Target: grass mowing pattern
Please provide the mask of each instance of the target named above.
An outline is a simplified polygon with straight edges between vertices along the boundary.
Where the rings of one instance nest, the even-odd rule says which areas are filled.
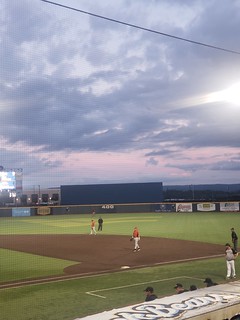
[[[0,290],[0,306],[2,319],[35,320],[45,319],[52,320],[70,320],[106,310],[140,302],[144,300],[143,290],[147,284],[152,284],[159,297],[174,294],[173,286],[177,282],[182,282],[187,289],[192,283],[204,288],[203,279],[209,276],[219,283],[224,283],[226,270],[225,262],[224,258],[215,259],[133,270],[129,270],[119,273],[97,276],[75,280],[13,289]],[[237,232],[240,225],[240,217],[238,213],[148,213],[144,214],[106,214],[100,215],[104,218],[103,234],[113,234],[130,235],[133,227],[137,225],[140,229],[143,241],[145,236],[173,238],[223,244],[230,241],[230,228],[234,226]],[[0,218],[0,234],[89,234],[91,215],[67,215],[61,216],[6,218]],[[71,262],[15,252],[1,249],[0,252],[4,267],[1,271],[0,282],[19,277],[29,277],[62,272],[63,268]],[[100,298],[86,293],[97,290],[100,295],[104,292],[105,298]],[[236,263],[237,274],[240,274],[239,259]],[[97,213],[94,219],[99,219]],[[146,285],[142,284],[144,278]],[[123,286],[127,287],[115,289]]]
[[[36,255],[3,249],[0,249],[1,263],[0,282],[15,281],[20,279],[35,278],[42,277],[46,277],[54,275],[63,275],[63,269],[68,266],[72,265],[74,263],[71,261],[67,261],[59,259],[45,257]]]

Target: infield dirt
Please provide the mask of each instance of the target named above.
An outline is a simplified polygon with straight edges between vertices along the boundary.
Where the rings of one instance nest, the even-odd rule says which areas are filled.
[[[133,252],[133,247],[134,243],[129,241],[129,237],[125,236],[101,235],[81,235],[74,235],[0,235],[0,247],[7,249],[50,257],[73,261],[73,265],[63,269],[66,275],[83,274],[103,272],[111,272],[121,270],[121,266],[128,266],[132,268],[146,267],[166,263],[174,263],[191,260],[208,258],[223,255],[223,247],[220,245],[190,241],[162,238],[142,237],[140,242],[141,250],[138,252]]]

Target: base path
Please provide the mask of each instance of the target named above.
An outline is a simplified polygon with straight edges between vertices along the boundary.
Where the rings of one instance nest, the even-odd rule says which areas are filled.
[[[140,243],[141,250],[138,252],[133,252],[134,246],[134,242],[129,242],[129,236],[125,236],[105,235],[100,234],[96,235],[0,235],[0,247],[7,249],[67,260],[74,261],[73,265],[64,269],[64,273],[67,275],[96,273],[101,272],[109,272],[119,270],[125,266],[132,268],[146,267],[165,263],[169,263],[214,257],[224,255],[223,246],[214,244],[204,243],[193,241],[177,240],[164,238],[142,237]]]

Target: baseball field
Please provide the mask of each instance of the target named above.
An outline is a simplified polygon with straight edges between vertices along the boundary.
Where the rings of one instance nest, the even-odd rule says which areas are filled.
[[[143,290],[149,285],[153,286],[157,295],[161,297],[174,294],[174,285],[178,282],[182,283],[187,289],[193,284],[200,288],[204,286],[203,280],[208,277],[219,283],[225,283],[226,269],[224,256],[225,242],[231,242],[231,235],[230,228],[234,227],[237,233],[240,226],[240,218],[239,213],[137,213],[132,214],[101,214],[104,221],[103,230],[95,235],[89,235],[90,231],[91,214],[5,218],[0,218],[0,301],[1,319],[8,320],[38,320],[42,319],[55,320],[72,320],[111,309],[142,302],[145,297]],[[139,228],[141,235],[140,245],[141,251],[133,253],[133,242],[129,241],[132,231],[135,226]],[[236,261],[236,275],[240,274],[239,257]],[[93,219],[98,220],[99,216],[97,212]]]

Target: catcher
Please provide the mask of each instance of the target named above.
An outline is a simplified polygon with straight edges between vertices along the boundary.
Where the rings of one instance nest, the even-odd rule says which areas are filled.
[[[140,242],[140,235],[139,231],[137,227],[135,227],[133,231],[132,236],[130,239],[130,241],[134,241],[134,252],[140,251],[139,240]]]

